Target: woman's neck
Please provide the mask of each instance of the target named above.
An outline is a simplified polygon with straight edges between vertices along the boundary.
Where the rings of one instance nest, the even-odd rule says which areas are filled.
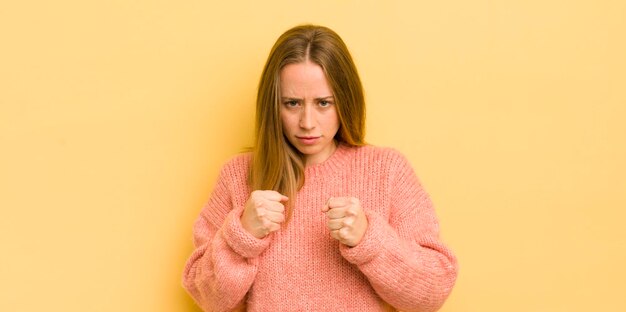
[[[337,148],[337,144],[336,140],[333,140],[332,144],[328,145],[330,146],[325,150],[315,155],[307,156],[306,155],[304,159],[305,167],[306,167],[319,164],[322,163],[332,156],[334,152],[335,152]]]

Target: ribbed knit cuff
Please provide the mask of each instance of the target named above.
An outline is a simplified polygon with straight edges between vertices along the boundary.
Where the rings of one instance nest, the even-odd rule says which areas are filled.
[[[241,209],[235,209],[230,211],[225,220],[222,230],[222,235],[227,244],[238,254],[245,258],[256,258],[270,245],[271,240],[269,235],[262,239],[256,238],[243,228],[240,219],[242,211]]]
[[[365,211],[368,221],[368,227],[363,237],[357,246],[351,247],[340,243],[340,252],[346,260],[356,265],[361,265],[369,262],[375,258],[382,250],[388,237],[389,226],[387,221],[376,213],[369,211]]]

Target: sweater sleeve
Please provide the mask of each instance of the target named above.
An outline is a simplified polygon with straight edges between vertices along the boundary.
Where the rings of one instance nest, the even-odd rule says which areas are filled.
[[[396,152],[392,162],[390,186],[391,204],[390,220],[369,209],[365,209],[368,220],[368,228],[360,243],[352,248],[342,244],[340,250],[344,258],[359,267],[379,296],[397,309],[404,311],[436,311],[441,307],[453,288],[457,275],[457,260],[450,250],[439,239],[438,222],[430,198],[420,184],[412,168],[404,156]]]
[[[234,169],[224,165],[221,171],[216,185],[209,200],[202,210],[193,227],[194,250],[186,264],[183,275],[183,286],[201,308],[205,311],[229,311],[242,306],[246,295],[254,280],[257,272],[257,264],[256,257],[266,249],[270,242],[270,237],[258,239],[247,232],[242,226],[239,220],[244,207],[233,207],[231,184]]]

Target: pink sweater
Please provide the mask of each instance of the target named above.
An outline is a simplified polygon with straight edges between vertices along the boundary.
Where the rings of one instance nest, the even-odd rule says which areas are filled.
[[[438,239],[438,222],[430,200],[406,158],[395,150],[370,146],[352,147],[340,145],[333,155],[323,163],[307,167],[305,171],[305,184],[297,194],[292,219],[280,230],[258,240],[242,228],[240,217],[251,190],[246,182],[251,154],[238,155],[224,165],[210,199],[202,210],[193,230],[195,250],[187,262],[183,276],[183,285],[204,311],[229,311],[246,304],[248,311],[379,311],[388,310],[417,311],[434,311],[440,308],[451,291],[457,277],[457,263],[453,254]],[[330,237],[322,207],[330,196],[353,196],[359,199],[368,219],[368,228],[360,243],[352,249]]]

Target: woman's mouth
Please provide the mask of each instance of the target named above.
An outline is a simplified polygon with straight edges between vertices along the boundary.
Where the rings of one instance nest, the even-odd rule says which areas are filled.
[[[319,136],[296,136],[296,137],[302,144],[307,145],[312,145],[318,142],[321,137]]]

